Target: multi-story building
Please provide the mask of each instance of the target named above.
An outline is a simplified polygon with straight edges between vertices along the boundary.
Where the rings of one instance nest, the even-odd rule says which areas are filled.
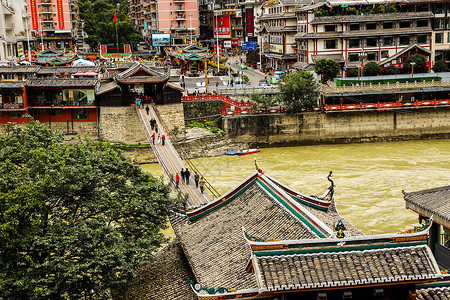
[[[266,65],[278,70],[286,70],[297,61],[296,50],[296,41],[294,36],[297,32],[297,27],[296,6],[298,2],[294,0],[271,0],[263,3],[261,7],[261,12],[257,16],[256,23],[258,26],[259,41],[262,48],[263,56],[265,57]]]
[[[73,48],[72,32],[73,26],[76,23],[77,7],[75,0],[28,0],[28,13],[31,17],[31,30],[35,39],[40,43],[47,47],[56,49]]]
[[[338,0],[331,0],[297,8],[297,33],[295,37],[297,41],[296,49],[298,63],[294,66],[300,69],[312,69],[315,61],[324,58],[332,58],[341,63],[343,69],[362,66],[369,61],[377,62],[383,67],[393,64],[401,68],[404,60],[412,54],[420,53],[424,55],[428,62],[426,66],[430,67],[435,60],[450,58],[450,36],[447,30],[450,29],[450,20],[446,17],[450,16],[450,3],[418,0],[412,1],[371,1],[370,4],[359,2],[345,2]]]
[[[1,61],[9,60],[13,58],[24,54],[24,49],[28,48],[27,39],[27,25],[29,21],[26,11],[26,7],[27,5],[25,0],[0,0],[1,5],[0,6],[0,58]]]
[[[182,42],[181,40],[183,37],[197,39],[199,35],[199,6],[196,0],[129,0],[130,17],[137,30],[145,37],[151,38],[151,34],[156,33],[164,33],[171,34],[172,44],[177,44]]]

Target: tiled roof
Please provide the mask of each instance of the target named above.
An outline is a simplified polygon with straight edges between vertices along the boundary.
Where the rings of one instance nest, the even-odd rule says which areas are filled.
[[[12,73],[16,74],[17,73],[34,73],[38,71],[41,67],[39,66],[16,66],[12,67],[0,67],[0,73]]]
[[[345,62],[345,60],[342,54],[325,54],[321,55],[312,55],[311,58],[314,64],[317,60],[324,59],[330,59],[334,60],[338,62]]]
[[[71,74],[80,73],[84,73],[89,72],[89,71],[98,73],[99,72],[101,68],[98,66],[93,67],[89,66],[81,67],[62,66],[60,67],[40,67],[40,68],[37,73],[38,75],[49,74],[53,74],[53,75],[59,72],[65,72]]]
[[[330,287],[360,286],[370,284],[407,282],[419,280],[424,280],[441,277],[440,271],[432,261],[432,254],[427,245],[396,248],[392,248],[371,250],[324,253],[315,253],[273,256],[253,256],[253,261],[256,277],[260,279],[258,283],[260,291],[270,291],[294,289],[312,289]]]
[[[250,255],[250,249],[242,235],[242,226],[251,230],[251,233],[278,239],[310,239],[315,237],[306,226],[285,210],[275,201],[257,184],[252,184],[249,188],[228,204],[221,207],[192,223],[188,221],[186,217],[182,217],[175,215],[171,217],[171,222],[177,236],[182,240],[185,252],[198,282],[205,287],[221,287],[242,289],[257,288],[254,274],[250,274],[245,271]]]
[[[406,207],[427,217],[431,217],[433,215],[435,222],[450,228],[450,185],[448,186],[414,192],[404,193],[404,198],[406,202]]]
[[[85,78],[79,78],[75,79],[67,78],[35,78],[26,80],[26,87],[37,87],[35,88],[43,87],[52,87],[56,88],[63,87],[94,87],[97,83],[99,79]]]
[[[450,287],[434,287],[436,288],[432,288],[420,289],[416,290],[416,294],[417,300],[446,300],[450,299]]]
[[[115,89],[116,88],[117,88],[120,86],[116,83],[118,82],[112,81],[109,82],[105,81],[101,81],[96,92],[97,95],[102,95],[100,94],[106,93]]]
[[[20,89],[24,87],[25,83],[24,81],[1,81],[0,84],[0,88],[5,89]]]
[[[198,299],[188,283],[189,280],[193,280],[194,278],[181,248],[178,244],[170,244],[165,247],[155,254],[155,260],[149,263],[145,266],[137,270],[137,276],[131,280],[127,282],[122,295],[118,295],[113,298],[130,300],[133,299],[159,299],[182,300],[191,300]]]
[[[355,15],[326,16],[320,17],[316,17],[311,20],[310,24],[324,24],[339,23],[362,22],[379,21],[402,20],[406,20],[428,18],[433,18],[433,12],[403,12],[401,13],[393,13],[377,14]]]

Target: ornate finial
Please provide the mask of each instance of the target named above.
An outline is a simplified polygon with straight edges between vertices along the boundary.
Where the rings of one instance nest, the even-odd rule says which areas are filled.
[[[233,292],[236,292],[236,289],[230,288],[218,287],[217,289],[213,288],[209,288],[203,287],[199,284],[193,284],[195,283],[191,280],[189,280],[189,282],[194,291],[198,293],[198,294],[205,295],[210,294],[208,295],[221,294]]]
[[[247,232],[244,227],[242,229],[245,236],[249,241],[260,242],[265,242],[280,241],[277,239],[270,238],[268,239],[264,239],[259,237],[255,235],[252,235]]]
[[[343,220],[339,220],[336,225],[334,229],[334,230],[336,233],[336,237],[339,238],[344,238],[345,236],[346,227],[345,226],[342,221]]]
[[[256,157],[254,161],[255,163],[255,168],[258,172],[258,168],[256,159]]]
[[[332,171],[330,171],[329,176],[328,174],[327,178],[331,183],[330,189],[333,189],[335,185],[334,184],[333,180],[329,179],[332,177]]]

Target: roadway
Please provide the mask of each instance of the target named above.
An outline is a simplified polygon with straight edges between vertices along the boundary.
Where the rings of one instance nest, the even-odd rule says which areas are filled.
[[[170,183],[170,178],[175,179],[175,174],[180,172],[182,168],[187,169],[186,165],[175,148],[168,134],[166,133],[162,123],[161,123],[152,107],[151,106],[148,116],[145,109],[137,109],[137,112],[151,147],[154,152],[157,159]],[[179,190],[185,195],[189,195],[187,205],[190,206],[197,206],[211,201],[211,197],[207,193],[207,189],[205,184],[205,190],[203,194],[200,191],[200,189],[195,187],[194,172],[191,168],[190,184],[181,184],[181,174],[180,177],[179,189],[177,189],[174,182],[171,184],[173,189],[177,194]],[[155,144],[153,144],[151,136],[155,131],[151,130],[150,121],[152,117],[157,121],[158,129],[158,133],[167,137],[164,146],[157,142],[157,137],[155,140]],[[155,133],[156,138],[158,134]]]

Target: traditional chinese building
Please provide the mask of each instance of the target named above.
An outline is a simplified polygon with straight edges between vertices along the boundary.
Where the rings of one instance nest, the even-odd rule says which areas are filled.
[[[140,298],[163,299],[334,299],[415,299],[417,284],[433,282],[443,277],[427,243],[428,233],[432,220],[408,233],[388,234],[366,236],[339,215],[334,202],[334,184],[330,179],[331,185],[322,196],[307,196],[294,191],[259,170],[220,198],[202,206],[175,211],[170,220],[178,240],[156,254],[156,261],[138,271],[140,275],[129,284],[125,294]]]
[[[150,99],[153,103],[162,105],[166,104],[181,103],[181,98],[183,89],[178,85],[174,83],[168,82],[170,76],[169,72],[159,71],[144,63],[136,62],[130,65],[127,65],[127,69],[123,70],[123,66],[119,66],[117,70],[109,70],[109,78],[101,81],[96,91],[100,106],[127,106],[134,103],[138,99]]]
[[[429,247],[433,252],[439,265],[444,269],[450,269],[450,186],[446,186],[437,188],[413,192],[403,193],[407,208],[419,214],[419,222],[421,223],[433,217],[433,224],[430,231]]]

